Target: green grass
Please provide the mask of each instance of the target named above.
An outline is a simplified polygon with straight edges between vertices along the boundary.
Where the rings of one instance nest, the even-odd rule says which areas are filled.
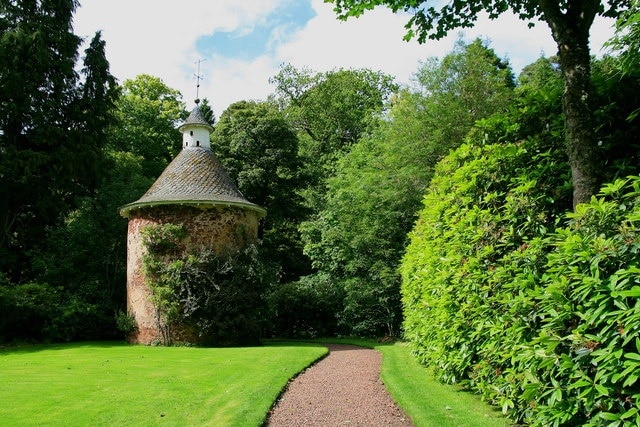
[[[270,344],[262,347],[234,348],[147,347],[113,343],[86,343],[17,347],[0,349],[0,424],[16,426],[44,425],[93,426],[159,425],[176,426],[194,425],[235,426],[260,426],[271,406],[290,378],[326,353],[326,348],[311,344],[288,342]]]
[[[373,341],[356,339],[343,339],[341,340],[322,340],[326,342],[336,342],[352,344],[375,349],[383,354],[383,360],[381,370],[381,377],[387,389],[395,401],[409,416],[417,427],[432,427],[437,426],[458,427],[503,427],[513,425],[501,412],[498,408],[489,405],[481,400],[477,395],[467,392],[456,386],[445,385],[435,380],[426,368],[418,363],[404,343],[386,344],[379,344]]]
[[[316,344],[288,341],[269,343],[263,347],[232,348],[147,347],[105,342],[13,347],[0,350],[0,425],[38,426],[55,425],[84,426],[138,425],[259,426],[289,379],[326,353],[326,348]],[[510,422],[498,410],[481,401],[478,396],[438,382],[412,357],[404,343],[380,344],[367,340],[345,339],[324,341],[348,343],[376,349],[383,354],[381,377],[390,393],[418,427],[445,426],[486,427],[509,426]]]

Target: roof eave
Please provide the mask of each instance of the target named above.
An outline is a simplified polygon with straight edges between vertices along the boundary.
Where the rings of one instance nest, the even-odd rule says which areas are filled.
[[[182,132],[185,129],[191,127],[199,127],[207,129],[210,133],[214,130],[213,126],[210,125],[205,123],[184,123],[178,127],[178,131]]]
[[[247,202],[248,203],[229,201],[190,200],[173,200],[171,201],[161,201],[135,202],[122,206],[119,210],[120,215],[125,218],[129,218],[129,213],[134,210],[158,206],[177,205],[198,207],[201,208],[206,208],[219,206],[230,207],[237,207],[253,211],[258,214],[258,218],[262,218],[266,216],[267,210],[257,205]]]

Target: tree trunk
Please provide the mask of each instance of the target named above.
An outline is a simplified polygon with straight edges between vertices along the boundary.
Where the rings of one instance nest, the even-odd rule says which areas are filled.
[[[587,202],[597,193],[600,183],[599,175],[598,148],[593,122],[593,115],[590,105],[590,70],[589,31],[600,5],[600,0],[573,0],[568,2],[567,11],[561,11],[556,0],[540,0],[540,6],[546,21],[551,28],[553,37],[557,44],[560,64],[564,82],[563,109],[565,120],[567,152],[572,175],[573,191],[573,206]]]

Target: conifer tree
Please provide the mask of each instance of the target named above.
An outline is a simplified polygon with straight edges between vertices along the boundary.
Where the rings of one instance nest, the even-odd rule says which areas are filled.
[[[82,39],[73,33],[72,16],[78,4],[76,0],[0,0],[0,135],[0,271],[10,275],[15,280],[23,280],[29,261],[29,254],[44,235],[48,226],[55,225],[74,205],[79,197],[92,191],[99,179],[101,160],[102,130],[107,123],[109,109],[115,95],[115,81],[109,73],[103,44],[98,33],[86,52],[83,74],[85,78],[84,85],[75,68]]]

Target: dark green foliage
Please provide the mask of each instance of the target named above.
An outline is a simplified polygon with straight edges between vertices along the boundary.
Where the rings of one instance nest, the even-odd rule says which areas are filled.
[[[343,330],[347,331],[349,335],[374,338],[389,337],[395,338],[401,335],[402,314],[400,300],[400,282],[398,274],[384,265],[372,264],[370,273],[364,277],[356,277],[345,280],[341,283],[344,287],[344,309],[339,314],[339,324]]]
[[[166,344],[171,344],[171,331],[182,326],[195,327],[200,344],[221,346],[238,345],[253,345],[259,343],[267,314],[266,297],[268,286],[273,282],[272,271],[266,268],[258,245],[252,244],[238,251],[231,251],[218,255],[206,249],[193,253],[186,251],[182,241],[186,236],[185,231],[181,226],[170,224],[160,226],[148,227],[143,230],[143,242],[148,251],[143,260],[147,284],[152,292],[152,299],[159,315],[160,327]]]
[[[32,274],[41,281],[57,289],[76,310],[95,315],[95,319],[75,323],[78,329],[73,332],[67,327],[67,340],[108,338],[118,337],[114,322],[114,312],[124,309],[126,297],[126,244],[127,220],[118,214],[119,207],[137,198],[151,185],[152,181],[142,176],[139,158],[129,153],[109,153],[107,160],[110,168],[105,179],[91,198],[84,198],[77,209],[70,213],[63,224],[49,230],[46,237],[38,246],[31,267]]]
[[[1,341],[10,342],[17,340],[50,340],[55,337],[49,336],[50,327],[54,319],[59,317],[61,298],[57,291],[46,285],[33,283],[9,286],[5,283],[0,289],[0,335]]]
[[[629,70],[624,74],[619,73],[623,62],[618,58],[606,57],[592,63],[592,71],[594,115],[596,123],[596,129],[603,166],[601,176],[602,182],[610,182],[617,178],[637,173],[640,162],[640,117],[638,117],[638,95],[640,91],[640,69]]]
[[[266,209],[268,215],[261,221],[261,228],[263,251],[273,265],[280,270],[280,282],[296,280],[310,271],[308,259],[302,254],[301,239],[296,226],[308,212],[303,206],[299,191],[306,184],[301,171],[302,162],[298,154],[298,137],[286,121],[283,113],[270,103],[241,101],[233,104],[223,113],[211,136],[212,150],[219,159],[228,173],[248,200]]]
[[[123,311],[118,311],[115,318],[116,324],[117,329],[123,334],[125,338],[138,330],[138,326],[135,319],[133,315],[130,314]]]
[[[334,285],[326,275],[317,274],[310,276],[303,277],[297,282],[291,282],[280,285],[269,295],[269,302],[271,317],[268,333],[278,337],[295,338],[308,338],[334,336],[340,333],[336,313],[341,312],[343,307],[344,293],[340,288]]]
[[[235,345],[254,345],[259,344],[267,314],[266,296],[269,285],[273,283],[274,278],[271,271],[265,267],[260,247],[253,244],[237,252],[231,252],[220,255],[204,252],[197,257],[188,259],[183,269],[186,275],[178,294],[185,317],[194,324],[203,339],[202,343],[206,345],[226,346]]]
[[[216,122],[216,117],[214,112],[207,98],[205,98],[201,100],[201,101],[198,105],[198,106],[203,114],[207,122],[212,125]]]
[[[119,92],[105,56],[105,44],[98,31],[85,50],[82,64],[77,63],[81,39],[72,33],[72,17],[78,2],[62,1],[0,1],[0,112],[0,271],[9,277],[7,283],[0,284],[6,316],[0,335],[4,340],[35,339],[62,341],[110,336],[113,315],[111,301],[107,296],[114,289],[97,282],[84,268],[98,264],[100,251],[91,252],[97,234],[87,232],[79,244],[67,231],[77,227],[76,218],[86,211],[107,173],[109,161],[105,156],[107,128],[113,124],[113,106]],[[84,247],[83,255],[75,257],[68,252]]]
[[[135,80],[127,81],[123,95],[117,102],[118,111],[110,113],[120,118],[105,131],[106,146],[103,150],[104,171],[101,179],[90,196],[78,197],[75,209],[67,213],[59,224],[45,229],[45,234],[29,254],[32,259],[29,272],[40,283],[45,283],[57,290],[60,296],[58,317],[50,326],[60,329],[58,336],[63,340],[96,339],[111,339],[121,337],[117,329],[115,313],[124,310],[126,298],[126,244],[127,220],[118,214],[119,207],[140,197],[151,185],[159,172],[168,163],[168,156],[162,144],[172,138],[179,147],[179,134],[172,125],[183,112],[175,91],[168,88],[157,79],[145,75]],[[152,141],[146,140],[136,141],[140,128],[157,138]],[[130,151],[147,155],[146,159]],[[99,92],[99,87],[92,86],[92,91]],[[150,122],[145,114],[154,117]],[[125,119],[124,110],[128,115]]]
[[[32,279],[26,270],[30,263],[30,252],[44,235],[48,226],[56,226],[64,215],[77,206],[78,199],[91,193],[96,187],[104,170],[101,149],[105,143],[104,132],[111,119],[110,110],[116,95],[115,81],[109,73],[103,43],[98,32],[87,49],[81,73],[84,79],[76,72],[77,52],[81,39],[72,33],[72,15],[77,5],[74,0],[54,1],[4,1],[0,2],[0,145],[0,270],[8,273],[13,281],[27,282]]]
[[[598,196],[588,204],[580,205],[575,213],[568,214],[569,224],[558,230],[551,240],[555,249],[549,256],[545,273],[535,290],[532,301],[536,305],[539,322],[536,333],[514,358],[515,362],[530,374],[525,377],[523,401],[530,409],[530,420],[537,425],[595,425],[636,426],[640,418],[640,177],[632,177],[605,185]]]
[[[92,339],[96,337],[113,338],[113,334],[105,333],[101,328],[112,323],[112,319],[104,319],[111,313],[105,313],[102,301],[95,304],[65,292],[63,288],[55,288],[47,284],[31,283],[0,286],[0,341],[11,342],[26,340],[35,341],[61,342]]]
[[[105,143],[99,139],[105,139],[107,128],[114,122],[114,105],[119,95],[119,88],[114,77],[110,73],[105,51],[106,43],[101,38],[101,32],[97,32],[91,41],[89,47],[85,50],[84,65],[82,72],[84,79],[82,86],[82,96],[79,102],[79,107],[85,116],[85,129],[94,139],[93,143],[100,147]]]

